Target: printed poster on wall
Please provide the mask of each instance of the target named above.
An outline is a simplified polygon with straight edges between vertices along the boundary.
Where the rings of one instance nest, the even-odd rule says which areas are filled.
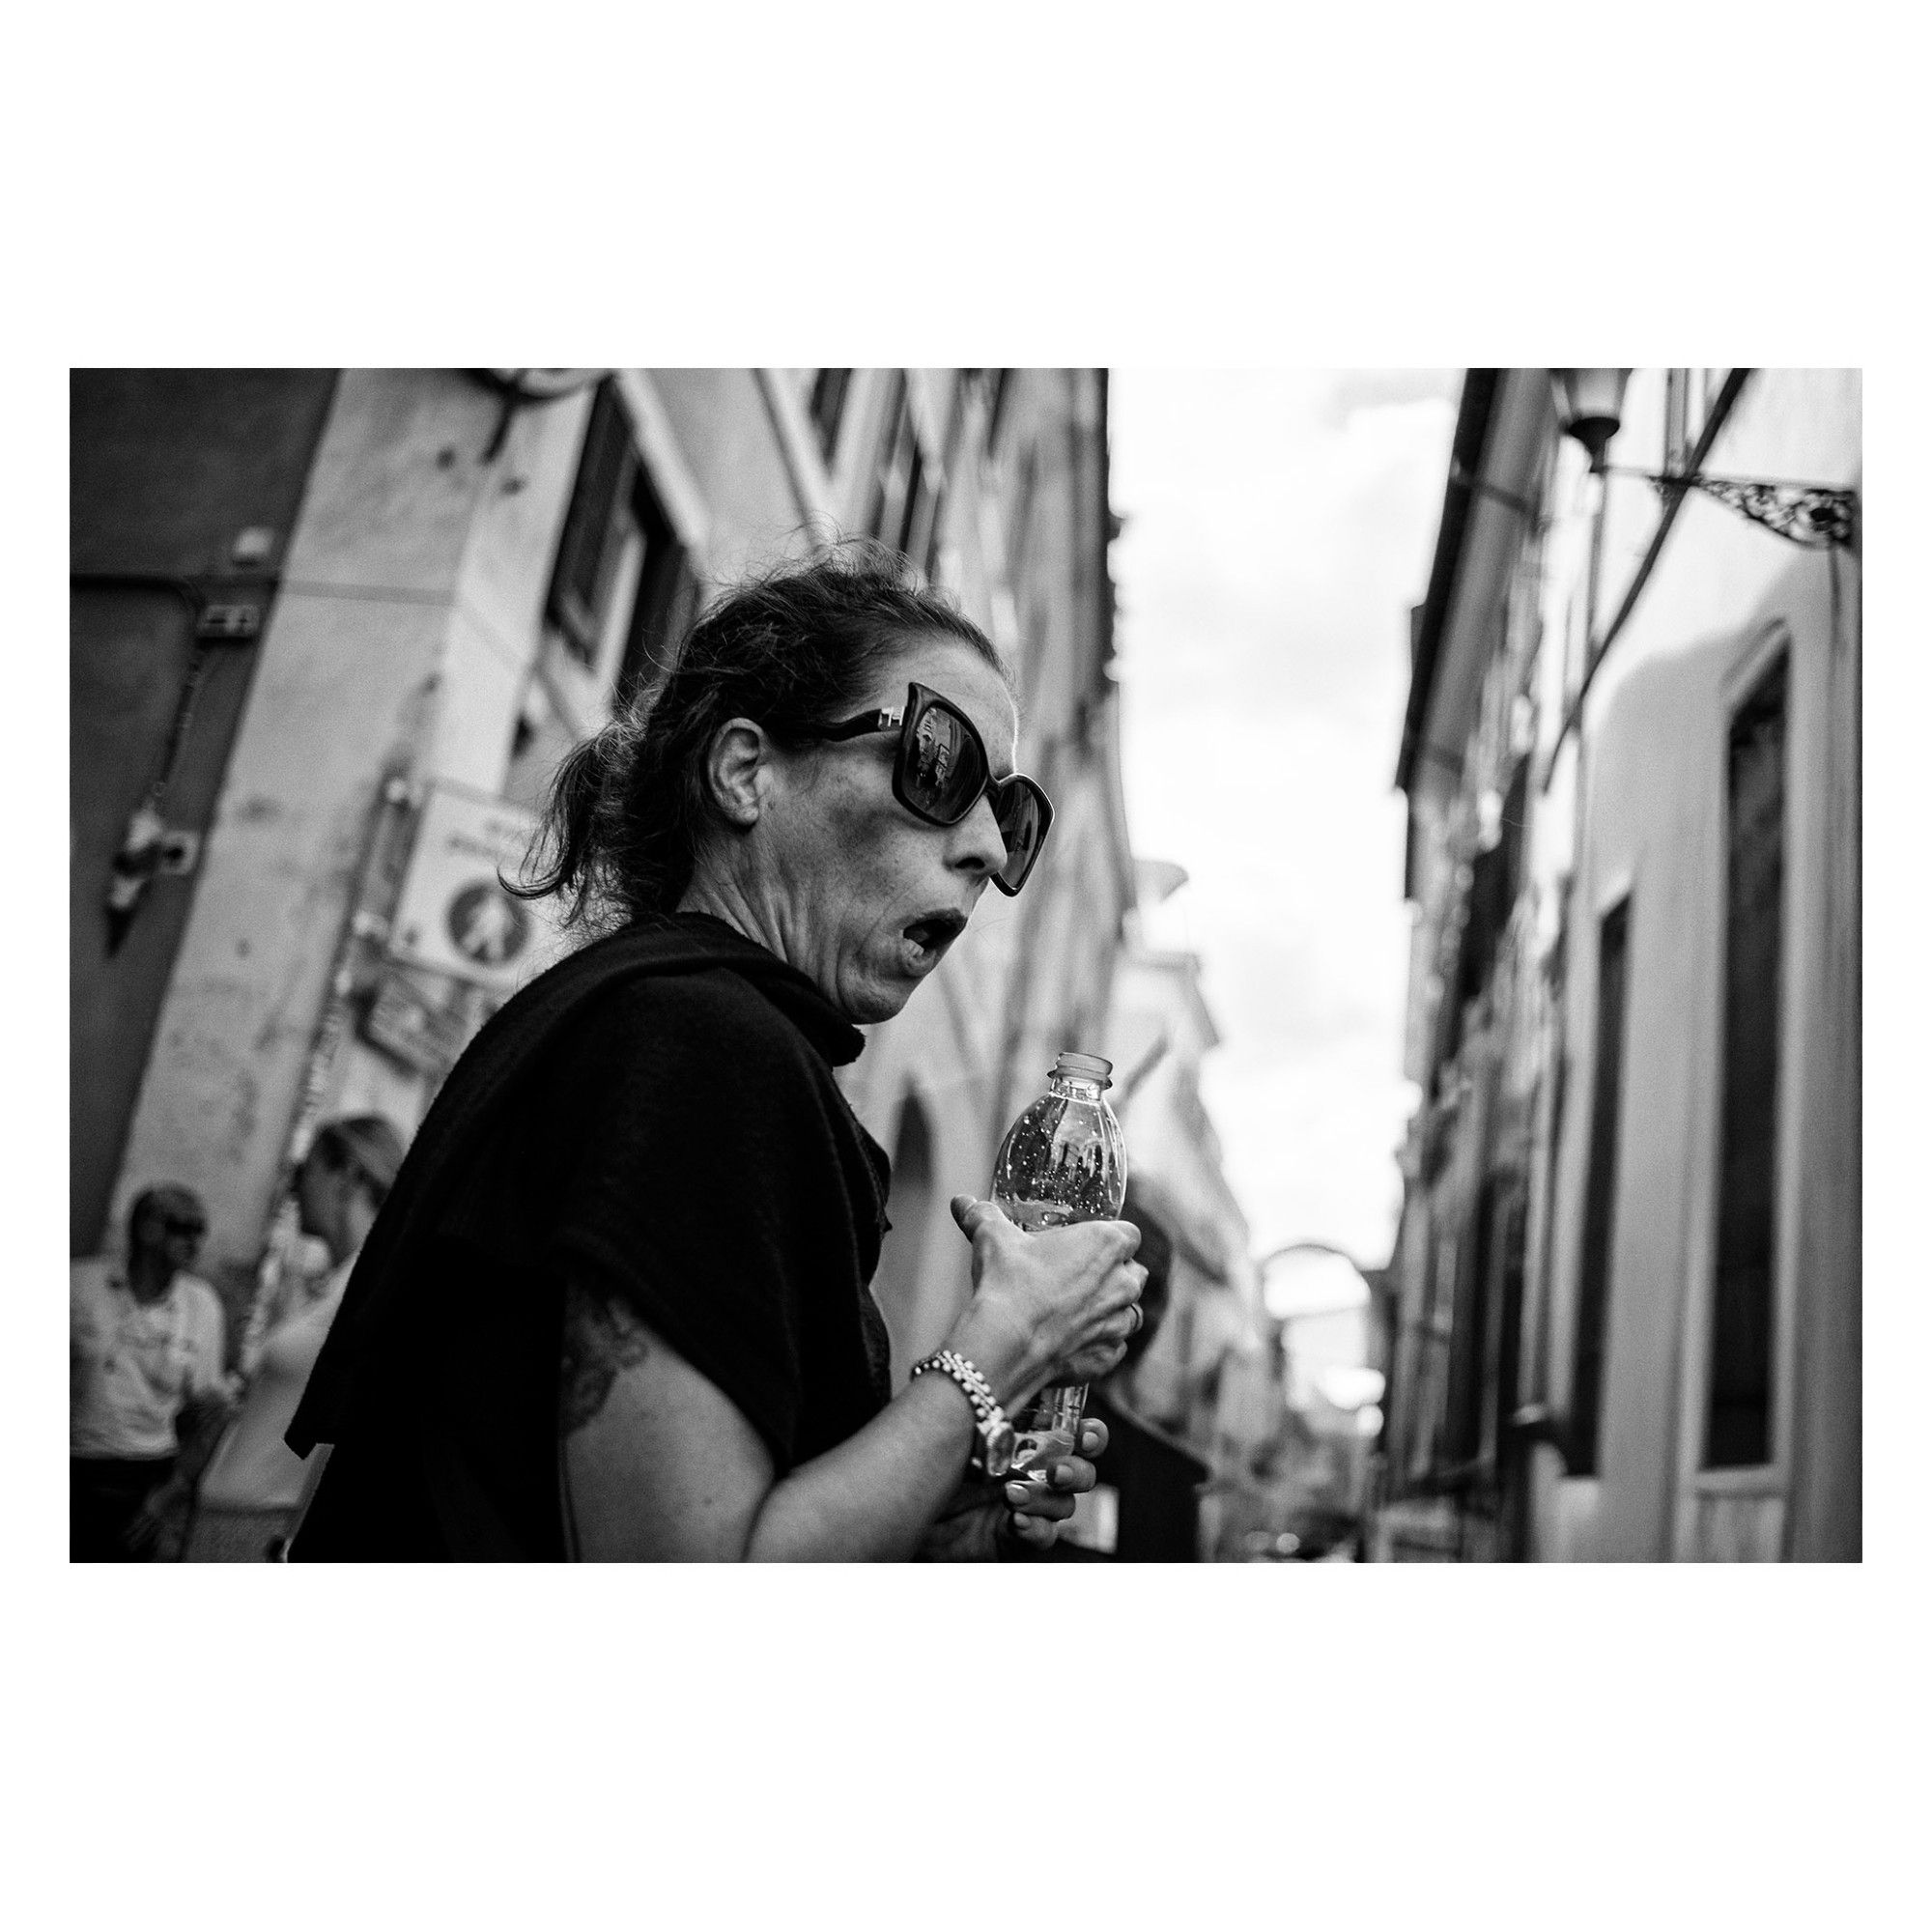
[[[537,825],[535,814],[523,807],[444,781],[434,781],[428,788],[386,948],[394,960],[471,981],[504,997],[557,956],[555,929],[541,909],[507,894],[497,877],[517,878]]]

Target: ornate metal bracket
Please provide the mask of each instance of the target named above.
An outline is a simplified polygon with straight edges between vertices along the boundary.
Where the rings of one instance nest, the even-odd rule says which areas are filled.
[[[1612,469],[1611,473],[1635,474],[1652,483],[1666,499],[1689,489],[1697,489],[1770,530],[1804,548],[1818,549],[1853,543],[1860,500],[1856,490],[1713,476],[1696,473],[1677,475]]]

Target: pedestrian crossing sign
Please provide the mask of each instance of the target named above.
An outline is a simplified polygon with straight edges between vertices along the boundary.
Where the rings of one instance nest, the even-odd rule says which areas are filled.
[[[548,956],[550,933],[532,906],[505,891],[501,880],[517,880],[537,823],[533,813],[519,806],[440,781],[428,786],[390,933],[387,952],[397,961],[455,977],[506,994],[531,976],[541,954]]]

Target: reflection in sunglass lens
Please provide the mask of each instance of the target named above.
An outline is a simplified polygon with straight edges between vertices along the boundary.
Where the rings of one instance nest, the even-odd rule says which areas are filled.
[[[949,704],[927,698],[910,719],[901,739],[895,786],[903,800],[919,814],[941,826],[960,823],[982,797],[988,795],[1006,850],[1006,860],[996,877],[1007,893],[1017,893],[1037,857],[1051,812],[1032,781],[1017,777],[990,784],[983,748],[968,719]]]
[[[921,809],[947,822],[963,816],[984,778],[983,763],[964,721],[944,707],[929,703],[919,717],[907,751],[905,780],[909,792]]]

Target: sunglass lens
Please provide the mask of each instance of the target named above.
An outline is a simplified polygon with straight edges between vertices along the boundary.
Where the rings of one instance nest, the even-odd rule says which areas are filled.
[[[1008,856],[998,877],[1009,891],[1017,891],[1031,868],[1037,852],[1043,827],[1038,795],[1024,782],[1008,781],[996,799],[996,815]]]
[[[944,705],[929,703],[920,714],[905,752],[904,786],[917,808],[941,823],[956,823],[978,795],[985,775],[978,745],[965,720]]]

